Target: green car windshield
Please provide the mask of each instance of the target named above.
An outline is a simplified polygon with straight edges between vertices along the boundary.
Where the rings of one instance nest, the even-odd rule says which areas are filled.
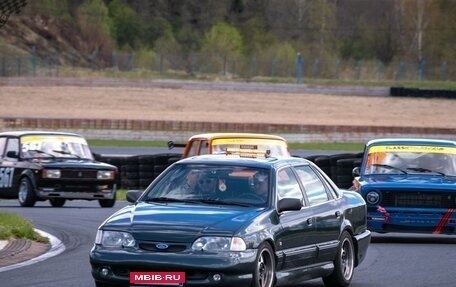
[[[270,195],[270,178],[267,170],[259,168],[238,166],[200,165],[174,165],[172,168],[167,170],[158,183],[152,186],[147,190],[143,200],[150,202],[157,202],[170,201],[168,202],[182,201],[191,203],[222,204],[229,204],[247,206],[253,205],[258,206],[263,206],[268,202]]]

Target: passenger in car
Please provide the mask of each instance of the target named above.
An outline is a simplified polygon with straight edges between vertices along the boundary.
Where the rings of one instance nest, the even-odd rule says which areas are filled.
[[[441,172],[445,173],[446,171],[446,165],[445,155],[432,154],[428,154],[428,155],[423,156],[420,161],[420,167],[428,170],[432,172]]]

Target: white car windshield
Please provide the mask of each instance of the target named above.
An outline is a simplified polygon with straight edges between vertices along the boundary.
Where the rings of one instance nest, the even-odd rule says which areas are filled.
[[[68,158],[89,159],[93,159],[93,156],[85,139],[81,137],[69,135],[40,135],[29,135],[21,137],[21,152],[23,158]]]

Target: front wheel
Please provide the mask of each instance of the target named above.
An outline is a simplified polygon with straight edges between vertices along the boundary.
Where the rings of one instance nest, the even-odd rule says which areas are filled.
[[[106,208],[113,207],[116,201],[116,196],[115,194],[113,199],[100,199],[99,201],[99,205],[104,208]]]
[[[346,231],[344,231],[341,236],[338,251],[336,257],[334,261],[334,271],[328,276],[323,278],[325,286],[339,286],[343,287],[348,286],[351,282],[353,277],[355,260],[355,251],[352,238],[350,234]]]
[[[253,280],[251,287],[271,287],[274,285],[275,277],[275,259],[273,254],[272,249],[268,243],[262,243],[259,247],[255,266]]]
[[[22,178],[19,185],[18,196],[18,200],[21,206],[26,207],[32,207],[36,204],[37,198],[31,182],[30,181],[27,177],[23,177],[25,178]]]

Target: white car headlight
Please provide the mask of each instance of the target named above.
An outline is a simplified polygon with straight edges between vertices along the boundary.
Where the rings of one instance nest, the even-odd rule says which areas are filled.
[[[115,177],[115,173],[116,172],[107,170],[105,171],[101,170],[97,172],[97,179],[101,179],[103,180],[110,179],[114,179]]]
[[[42,177],[45,178],[51,178],[55,179],[56,178],[60,178],[61,176],[61,171],[57,169],[43,169],[42,173]]]
[[[193,243],[192,248],[193,250],[204,251],[214,252],[223,251],[242,251],[246,250],[246,245],[243,239],[238,237],[200,237]]]
[[[96,234],[95,244],[99,244],[105,247],[134,247],[136,243],[135,240],[131,234],[126,232],[110,231],[97,230],[97,236]]]

